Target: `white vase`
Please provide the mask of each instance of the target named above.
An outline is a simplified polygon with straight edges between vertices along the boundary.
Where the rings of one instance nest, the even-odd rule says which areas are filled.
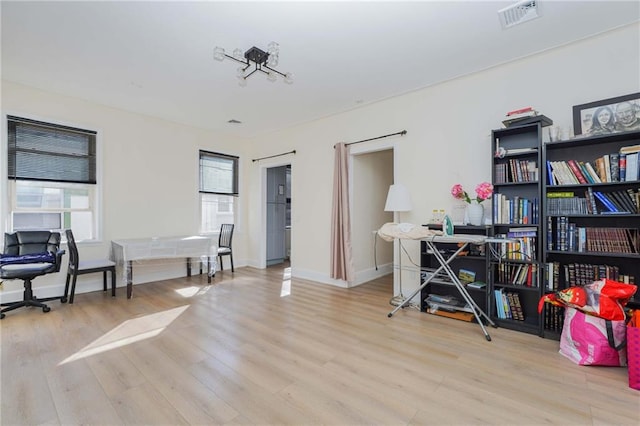
[[[467,212],[468,224],[472,225],[479,226],[483,225],[484,221],[484,207],[480,204],[474,203],[470,203],[472,204],[468,204],[466,214]]]

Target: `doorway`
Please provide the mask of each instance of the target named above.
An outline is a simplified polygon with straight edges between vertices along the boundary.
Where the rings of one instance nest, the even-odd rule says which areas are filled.
[[[383,211],[389,186],[394,182],[394,149],[387,148],[357,153],[352,156],[351,199],[351,227],[353,262],[356,279],[353,285],[358,285],[391,273],[393,264],[393,245],[379,239],[375,232],[385,223],[393,221],[393,213]]]
[[[267,168],[266,173],[266,266],[281,264],[290,259],[291,253],[291,164],[275,167]]]

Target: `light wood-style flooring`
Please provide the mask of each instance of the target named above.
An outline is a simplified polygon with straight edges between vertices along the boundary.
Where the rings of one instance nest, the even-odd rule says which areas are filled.
[[[49,314],[33,308],[10,312],[1,323],[1,425],[63,424],[142,425],[214,424],[441,425],[501,424],[508,425],[558,424],[563,425],[640,424],[640,391],[628,389],[626,368],[579,367],[558,354],[558,342],[502,329],[488,328],[493,340],[488,343],[477,325],[403,309],[390,319],[391,277],[376,280],[350,290],[284,277],[282,268],[274,267],[264,270],[248,268],[219,272],[209,286],[204,275],[134,286],[134,298],[128,301],[122,288],[115,299],[100,292],[77,295],[73,306],[52,301]]]

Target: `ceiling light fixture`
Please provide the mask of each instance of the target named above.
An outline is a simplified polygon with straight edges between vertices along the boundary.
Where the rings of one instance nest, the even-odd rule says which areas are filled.
[[[243,53],[241,49],[235,49],[232,55],[228,55],[223,48],[215,46],[213,56],[216,61],[223,61],[225,57],[235,61],[244,65],[237,69],[237,76],[240,86],[246,86],[246,81],[250,76],[259,71],[268,75],[266,79],[274,83],[277,79],[277,75],[280,75],[285,83],[290,84],[294,82],[291,73],[283,73],[273,68],[278,65],[279,59],[279,45],[275,42],[270,42],[266,52],[254,46]]]

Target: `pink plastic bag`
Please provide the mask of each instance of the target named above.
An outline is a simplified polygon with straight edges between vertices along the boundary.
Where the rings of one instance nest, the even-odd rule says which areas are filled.
[[[569,307],[565,308],[565,318],[560,341],[560,353],[571,360],[580,365],[625,366],[627,362],[626,355],[626,326],[625,321],[612,321],[586,314],[574,308]]]
[[[640,390],[640,324],[633,322],[627,326],[627,344],[628,366],[629,387],[633,389]],[[640,318],[639,314],[637,318]]]

